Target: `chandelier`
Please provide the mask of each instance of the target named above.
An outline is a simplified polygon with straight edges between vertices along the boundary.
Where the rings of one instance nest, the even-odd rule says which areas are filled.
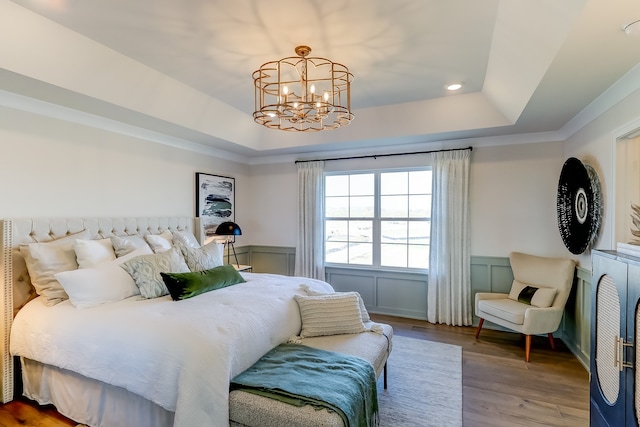
[[[350,105],[350,89],[353,78],[347,67],[324,58],[308,57],[312,49],[307,46],[299,46],[294,49],[298,57],[289,57],[265,63],[253,73],[255,92],[255,110],[253,114],[255,122],[269,128],[289,131],[310,132],[336,128],[348,125],[354,117]]]

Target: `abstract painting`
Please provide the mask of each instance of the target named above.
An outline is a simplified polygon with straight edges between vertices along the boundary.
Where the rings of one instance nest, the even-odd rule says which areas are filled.
[[[220,223],[228,221],[234,221],[235,217],[235,178],[220,176],[197,172],[196,175],[196,215],[200,220],[204,235],[204,240],[210,239],[215,233],[216,228]]]

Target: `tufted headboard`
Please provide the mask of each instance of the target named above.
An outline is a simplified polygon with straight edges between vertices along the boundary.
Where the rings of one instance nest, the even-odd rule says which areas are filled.
[[[21,218],[0,220],[0,240],[2,244],[2,259],[0,263],[0,276],[2,280],[2,300],[1,311],[2,327],[1,334],[2,366],[1,395],[3,404],[13,399],[13,385],[14,377],[13,360],[9,352],[9,341],[12,322],[17,311],[36,295],[30,281],[25,261],[19,249],[20,244],[51,241],[86,230],[90,231],[92,239],[100,239],[115,236],[159,234],[166,230],[175,231],[187,230],[193,232],[197,239],[202,242],[201,229],[198,218],[188,217],[116,217],[114,218]]]

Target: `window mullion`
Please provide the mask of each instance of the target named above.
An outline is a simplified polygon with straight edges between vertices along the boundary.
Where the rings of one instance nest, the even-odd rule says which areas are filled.
[[[380,172],[376,172],[374,176],[374,206],[373,231],[373,265],[377,267],[381,266],[381,202],[380,194],[381,196]]]

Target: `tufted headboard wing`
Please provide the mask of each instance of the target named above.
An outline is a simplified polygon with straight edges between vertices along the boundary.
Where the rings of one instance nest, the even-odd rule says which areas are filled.
[[[112,218],[21,218],[0,220],[0,240],[2,244],[2,259],[0,263],[0,276],[2,280],[2,340],[0,344],[2,348],[2,382],[1,386],[2,404],[13,399],[13,360],[9,352],[9,341],[12,322],[15,315],[28,301],[35,297],[35,291],[30,281],[24,258],[19,249],[21,244],[51,241],[86,230],[90,232],[92,239],[100,239],[115,236],[159,234],[167,230],[174,231],[186,230],[193,232],[197,239],[202,242],[201,229],[198,218],[188,217],[116,217]]]

